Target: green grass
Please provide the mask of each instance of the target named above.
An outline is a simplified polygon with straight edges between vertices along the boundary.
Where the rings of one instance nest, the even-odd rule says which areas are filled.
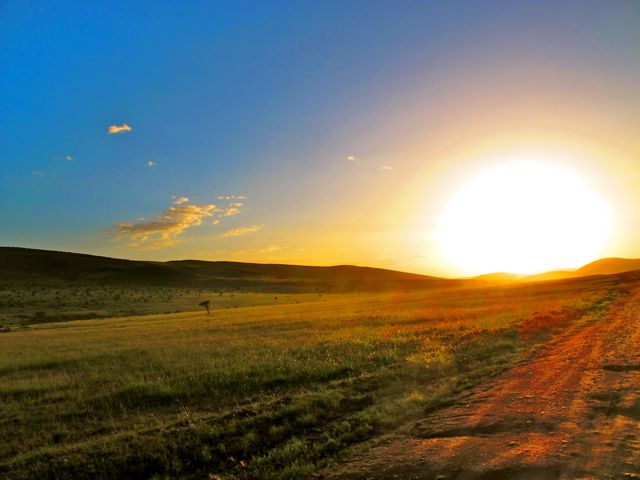
[[[324,296],[298,304],[268,305],[218,310],[210,316],[195,312],[45,324],[0,334],[0,428],[6,441],[0,442],[0,477],[11,479],[38,479],[194,478],[283,479],[306,478],[357,445],[454,400],[467,389],[520,360],[549,337],[602,316],[621,288],[615,276],[569,282],[481,289]]]
[[[34,286],[22,283],[0,284],[0,333],[38,323],[47,323],[73,320],[192,311],[201,308],[197,305],[204,300],[210,299],[213,309],[236,308],[261,305],[278,305],[316,300],[326,295],[315,293],[265,293],[218,289],[151,286],[142,287],[110,285],[80,285],[60,283],[38,283]]]

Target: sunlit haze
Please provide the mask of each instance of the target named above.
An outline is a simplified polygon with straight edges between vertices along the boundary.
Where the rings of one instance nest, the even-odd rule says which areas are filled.
[[[473,273],[500,271],[519,273],[532,273],[564,266],[581,265],[600,255],[611,230],[609,207],[600,195],[574,172],[550,163],[541,160],[519,160],[487,168],[465,183],[457,190],[442,214],[436,235],[445,259],[449,262]]]

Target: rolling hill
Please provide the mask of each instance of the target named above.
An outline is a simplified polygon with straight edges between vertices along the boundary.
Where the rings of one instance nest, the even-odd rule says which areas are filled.
[[[485,283],[502,283],[551,280],[627,272],[640,269],[640,259],[606,258],[592,262],[576,270],[561,270],[526,276],[503,272],[480,275],[474,279],[449,279],[376,268],[349,265],[327,266],[309,266],[218,261],[183,260],[161,262],[128,260],[74,253],[13,247],[0,247],[0,281],[5,283],[62,284],[96,284],[142,286],[172,286],[234,289],[252,291],[368,291],[414,288],[450,288],[463,285],[472,285],[473,281]]]
[[[11,247],[0,247],[0,277],[5,282],[33,283],[94,284],[154,286],[184,286],[262,291],[349,291],[362,290],[371,291],[395,288],[415,288],[454,287],[466,281],[439,278],[384,269],[343,265],[326,267],[215,261],[184,260],[161,262],[128,260],[74,253]]]

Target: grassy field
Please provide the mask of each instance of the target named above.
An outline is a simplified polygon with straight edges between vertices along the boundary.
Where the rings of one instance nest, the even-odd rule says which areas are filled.
[[[203,288],[191,288],[152,286],[88,285],[81,286],[59,282],[57,283],[39,283],[35,286],[22,283],[0,284],[0,332],[37,323],[55,322],[71,320],[105,318],[117,316],[128,316],[164,313],[177,313],[197,309],[200,302],[209,299],[213,308],[236,308],[250,306],[295,303],[316,300],[324,295],[315,293],[265,293],[222,290]]]
[[[416,416],[455,400],[466,390],[525,357],[549,337],[598,318],[625,288],[622,277],[612,276],[559,282],[445,291],[307,296],[304,302],[217,309],[208,317],[203,311],[41,324],[0,334],[0,477],[10,479],[222,478],[290,479],[311,477],[350,450]],[[127,309],[126,295],[119,299]]]

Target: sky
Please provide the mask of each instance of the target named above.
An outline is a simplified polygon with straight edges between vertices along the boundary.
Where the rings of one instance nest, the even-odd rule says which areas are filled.
[[[499,160],[525,153],[570,170],[611,206],[611,233],[593,256],[640,257],[640,4],[635,0],[541,0],[363,1],[71,2],[5,1],[0,3],[0,245],[80,252],[124,258],[160,260],[188,258],[324,265],[359,264],[444,276],[481,273],[447,259],[438,236],[439,221],[461,187]],[[581,266],[561,259],[547,269]]]

